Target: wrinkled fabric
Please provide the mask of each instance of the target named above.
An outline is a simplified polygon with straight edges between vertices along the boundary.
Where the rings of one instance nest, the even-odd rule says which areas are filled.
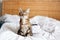
[[[16,15],[4,14],[6,15],[4,15],[0,17],[0,21],[9,22],[13,22],[13,23],[21,21],[20,20],[20,16]]]
[[[17,31],[18,31],[20,27],[19,28],[20,24],[18,23],[4,23],[1,28],[0,31],[1,29],[0,33],[1,32],[9,30],[14,32],[17,33]]]
[[[10,19],[9,20],[5,20],[10,22],[11,23],[4,23],[1,28],[0,31],[0,40],[60,40],[60,21],[57,20],[52,18],[41,16],[36,16],[30,19],[30,23],[33,24],[38,24],[33,26],[32,27],[33,36],[29,36],[25,37],[18,35],[17,32],[19,28],[20,25],[19,22],[20,21],[15,22],[17,19],[19,20],[19,18],[15,17],[17,18],[14,22],[13,19],[14,20],[12,17],[13,17],[12,14],[10,18],[6,18],[6,19]],[[11,18],[12,20],[13,21],[8,21],[10,20]],[[8,17],[8,15],[6,16]]]

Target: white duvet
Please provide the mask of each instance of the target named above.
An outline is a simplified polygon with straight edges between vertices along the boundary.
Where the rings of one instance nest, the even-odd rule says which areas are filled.
[[[17,32],[19,28],[19,21],[20,17],[15,15],[14,16],[10,15],[5,15],[4,18],[5,16],[5,20],[3,21],[7,22],[3,24],[0,30],[0,40],[60,40],[60,21],[50,18],[42,16],[36,16],[30,19],[31,24],[35,24],[35,23],[39,25],[32,26],[32,28],[33,36],[29,36],[25,37],[18,35],[17,36]]]

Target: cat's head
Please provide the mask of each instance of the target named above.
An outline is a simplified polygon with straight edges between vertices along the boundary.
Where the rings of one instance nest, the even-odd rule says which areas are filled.
[[[28,8],[28,9],[24,11],[20,8],[19,10],[19,14],[24,16],[28,16],[30,12],[30,8]]]
[[[25,11],[20,8],[19,11],[20,16],[26,18],[24,19],[28,19],[29,18],[30,8],[26,9]]]

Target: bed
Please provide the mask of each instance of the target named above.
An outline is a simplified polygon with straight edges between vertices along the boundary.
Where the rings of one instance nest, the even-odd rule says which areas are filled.
[[[30,19],[30,23],[32,24],[36,23],[37,25],[32,26],[32,28],[33,36],[29,36],[25,37],[18,35],[17,36],[17,32],[19,28],[19,20],[21,18],[17,15],[13,15],[7,14],[3,16],[7,19],[3,21],[7,22],[3,24],[0,30],[0,40],[60,40],[60,30],[59,32],[60,28],[60,21],[59,21],[55,19],[44,16],[36,16]],[[51,32],[54,28],[55,31]],[[47,30],[48,30],[48,31],[47,32]]]

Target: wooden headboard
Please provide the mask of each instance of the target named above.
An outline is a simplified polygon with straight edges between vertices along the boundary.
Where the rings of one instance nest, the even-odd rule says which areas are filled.
[[[38,15],[45,16],[47,16],[58,19],[59,21],[60,19],[60,0],[3,0],[2,15],[6,14],[4,13],[14,14],[18,14],[19,12],[19,10],[17,9],[22,8],[23,10],[27,10],[25,9],[30,8],[31,9],[30,16],[31,17]]]

